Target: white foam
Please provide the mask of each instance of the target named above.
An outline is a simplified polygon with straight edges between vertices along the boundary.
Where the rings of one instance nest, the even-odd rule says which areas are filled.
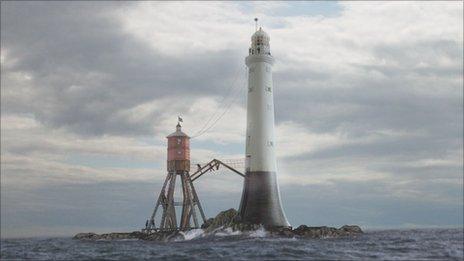
[[[204,235],[204,230],[202,229],[193,229],[186,232],[180,232],[184,238],[183,240],[187,241],[190,240],[201,237],[205,236]]]
[[[264,228],[264,227],[261,226],[260,228],[256,230],[251,232],[249,235],[251,237],[257,238],[261,238],[266,237],[268,233],[267,232]]]
[[[233,231],[232,228],[229,227],[227,228],[214,233],[215,236],[234,236],[242,234],[240,231]]]
[[[232,236],[245,235],[251,238],[264,238],[268,236],[268,232],[261,226],[256,230],[247,232],[243,232],[238,230],[234,231],[230,226],[226,228],[222,227],[217,228],[213,231],[207,233],[202,229],[194,229],[187,231],[179,231],[183,238],[178,238],[174,241],[187,241],[208,236],[214,236],[223,237]]]

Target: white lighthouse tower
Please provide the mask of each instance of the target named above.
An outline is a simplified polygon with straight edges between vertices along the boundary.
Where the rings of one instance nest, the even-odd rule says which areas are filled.
[[[240,207],[240,213],[242,221],[250,223],[259,224],[269,227],[286,227],[290,226],[283,211],[281,202],[279,189],[276,174],[276,165],[274,127],[274,113],[272,67],[274,60],[270,53],[269,36],[260,28],[251,36],[251,46],[245,61],[249,71],[248,78],[247,113],[246,150],[246,174]]]

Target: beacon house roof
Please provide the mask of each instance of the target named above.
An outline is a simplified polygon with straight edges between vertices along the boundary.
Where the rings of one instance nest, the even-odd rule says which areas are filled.
[[[176,127],[176,131],[167,136],[167,138],[172,137],[184,137],[191,138],[188,135],[183,132],[182,133],[181,127],[182,126],[178,123]]]

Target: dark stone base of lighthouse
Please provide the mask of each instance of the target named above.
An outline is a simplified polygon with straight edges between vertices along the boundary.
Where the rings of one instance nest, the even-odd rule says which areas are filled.
[[[280,194],[278,187],[276,176],[276,172],[256,171],[252,172],[247,172],[244,182],[244,186],[239,210],[241,222],[253,224],[261,224],[267,228],[278,227],[290,227],[290,225],[286,218],[281,205]]]

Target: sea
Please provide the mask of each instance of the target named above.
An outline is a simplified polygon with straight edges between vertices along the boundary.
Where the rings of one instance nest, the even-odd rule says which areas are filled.
[[[270,237],[263,229],[247,233],[232,232],[213,235],[206,235],[201,229],[185,232],[184,239],[173,242],[153,242],[137,240],[89,241],[74,240],[70,238],[45,238],[1,239],[1,260],[111,260],[142,260],[146,259],[157,260],[463,260],[464,246],[464,229],[419,229],[397,230],[368,230],[363,234],[355,237],[311,239]]]

